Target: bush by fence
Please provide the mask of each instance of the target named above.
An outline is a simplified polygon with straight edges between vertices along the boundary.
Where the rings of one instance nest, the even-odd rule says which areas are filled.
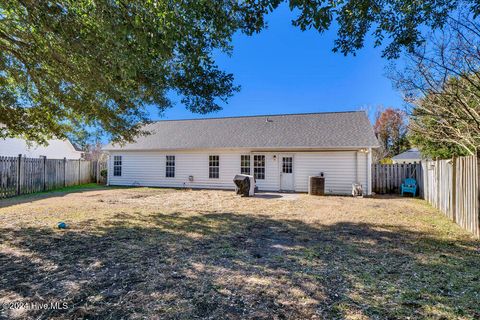
[[[26,158],[21,156],[15,157],[4,157],[0,156],[0,198],[5,198],[23,194],[27,194],[42,191],[52,190],[58,188],[75,185],[93,182],[103,182],[97,173],[99,168],[103,168],[105,164],[94,161],[63,159],[47,159],[46,157],[36,158]]]

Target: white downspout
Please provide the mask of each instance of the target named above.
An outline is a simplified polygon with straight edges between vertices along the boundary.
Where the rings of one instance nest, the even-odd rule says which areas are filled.
[[[359,162],[360,151],[356,151],[355,164],[355,184],[359,184],[359,168],[360,160]]]
[[[371,195],[372,193],[372,152],[372,148],[370,148],[368,149],[367,158],[367,186],[368,184],[367,191],[367,195]]]

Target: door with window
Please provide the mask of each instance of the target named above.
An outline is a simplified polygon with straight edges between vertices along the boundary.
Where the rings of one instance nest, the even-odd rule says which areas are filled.
[[[293,171],[294,167],[293,160],[293,155],[282,155],[280,158],[280,167],[281,165],[280,172],[280,189],[283,191],[294,191],[294,186]]]

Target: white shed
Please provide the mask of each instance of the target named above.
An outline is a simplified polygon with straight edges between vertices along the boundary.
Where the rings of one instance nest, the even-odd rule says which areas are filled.
[[[395,164],[407,164],[420,163],[422,160],[422,156],[420,151],[416,148],[413,148],[408,150],[393,157],[392,158],[392,162]]]
[[[371,194],[371,149],[379,146],[372,128],[365,112],[339,112],[333,113],[294,114],[186,120],[165,120],[152,123],[144,128],[152,134],[140,137],[133,143],[129,143],[122,146],[110,144],[104,148],[109,154],[108,184],[113,185],[234,189],[233,177],[237,174],[242,173],[254,175],[259,190],[308,192],[308,176],[318,175],[323,172],[325,177],[325,191],[329,194],[350,194],[354,183],[362,184],[366,194]]]

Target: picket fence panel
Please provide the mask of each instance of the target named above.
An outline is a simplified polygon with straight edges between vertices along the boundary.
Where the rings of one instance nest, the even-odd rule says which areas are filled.
[[[15,196],[17,193],[17,162],[18,158],[14,157],[6,157],[0,156],[0,198],[5,198]]]
[[[412,178],[416,179],[419,186],[419,195],[423,196],[422,184],[423,182],[422,165],[421,163],[417,163],[413,164],[372,164],[372,191],[378,194],[390,194],[395,193],[399,194],[401,191],[401,186],[406,178]]]

